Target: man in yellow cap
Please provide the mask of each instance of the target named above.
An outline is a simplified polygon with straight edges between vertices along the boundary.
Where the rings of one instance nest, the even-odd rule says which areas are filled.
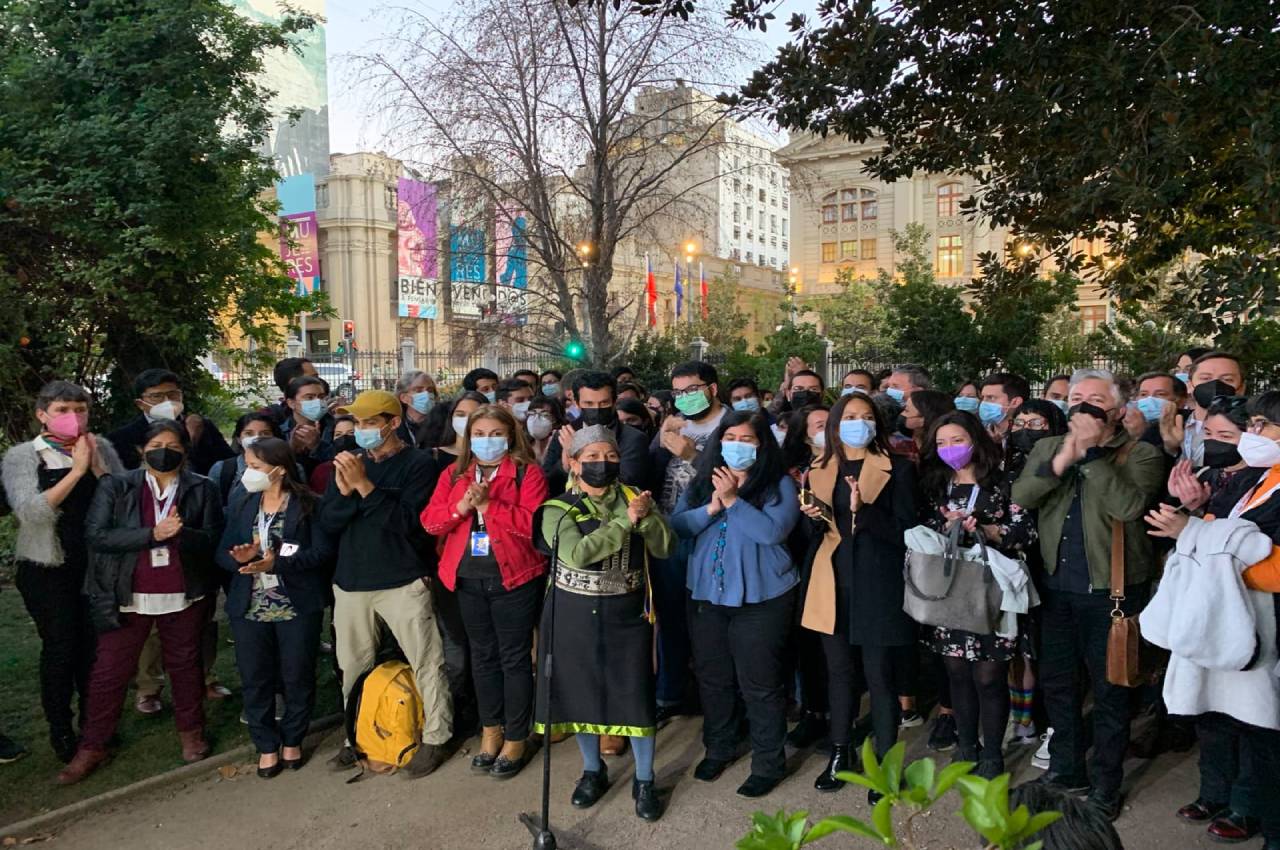
[[[334,578],[336,653],[343,673],[344,705],[358,677],[374,665],[379,636],[379,619],[391,631],[413,670],[425,713],[422,744],[407,767],[408,776],[424,776],[434,771],[446,758],[445,745],[451,737],[452,709],[445,675],[442,642],[436,623],[429,576],[435,571],[435,546],[419,520],[437,480],[438,470],[430,455],[406,445],[397,434],[403,411],[396,395],[379,389],[361,392],[352,403],[336,411],[356,418],[356,452],[341,452],[334,458],[334,479],[324,497],[321,521],[338,541],[338,560]],[[350,769],[357,761],[348,741],[329,763],[334,770]]]

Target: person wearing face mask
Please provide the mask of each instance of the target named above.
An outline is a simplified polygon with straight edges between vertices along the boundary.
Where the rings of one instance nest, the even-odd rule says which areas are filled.
[[[825,430],[825,448],[809,472],[801,503],[812,539],[807,568],[810,578],[803,603],[802,626],[821,635],[827,667],[832,750],[829,763],[813,784],[818,791],[833,792],[844,786],[835,773],[852,768],[851,734],[861,700],[860,683],[869,689],[875,752],[883,756],[897,740],[901,708],[894,668],[894,652],[916,643],[916,625],[903,611],[904,532],[918,523],[915,468],[909,460],[890,454],[884,418],[871,400],[856,394],[839,399],[832,407]]]
[[[317,657],[335,551],[331,538],[319,524],[317,498],[303,482],[291,450],[285,441],[268,435],[244,448],[243,497],[232,507],[216,553],[216,563],[231,578],[225,606],[235,641],[236,664],[241,676],[245,714],[251,738],[259,754],[258,775],[265,779],[278,775],[284,768],[300,769],[304,760],[301,745],[310,723],[315,701]],[[283,716],[276,720],[276,692],[283,693]]]
[[[666,557],[675,539],[648,491],[639,491],[620,482],[621,456],[613,430],[593,424],[575,432],[569,455],[574,486],[566,496],[546,502],[535,519],[544,550],[558,552],[550,589],[556,598],[544,605],[540,635],[551,635],[558,674],[551,678],[549,694],[540,692],[538,733],[550,732],[576,734],[585,769],[570,800],[577,809],[593,806],[609,787],[608,772],[601,758],[601,735],[628,735],[637,763],[632,788],[636,814],[647,821],[659,819],[663,805],[655,790],[653,769],[656,729],[655,680],[652,664],[653,615],[647,590],[649,558]],[[542,677],[538,688],[545,689],[548,681]]]
[[[80,726],[84,724],[89,675],[94,655],[94,633],[81,591],[89,561],[83,534],[85,518],[102,477],[124,469],[108,439],[88,432],[90,396],[81,386],[57,379],[42,386],[35,398],[35,417],[41,427],[34,439],[16,444],[5,452],[0,476],[4,499],[18,523],[13,548],[16,570],[15,583],[41,640],[39,672],[40,696],[54,753],[62,762],[69,762],[76,751],[75,716],[78,708]]]
[[[631,398],[620,398],[617,404],[618,418],[622,424],[635,428],[643,433],[646,440],[646,458],[649,444],[658,430],[650,409],[639,400]]]
[[[335,453],[331,443],[332,439],[333,416],[328,399],[329,391],[328,384],[318,377],[304,376],[291,381],[286,389],[285,404],[291,414],[280,425],[281,436],[288,441],[296,457],[308,475],[322,463],[333,458]]]
[[[396,383],[395,392],[403,407],[400,438],[408,445],[419,445],[418,435],[426,424],[428,415],[439,399],[436,383],[427,372],[420,370],[410,370],[401,374]]]
[[[1242,364],[1235,355],[1218,351],[1207,351],[1194,360],[1187,384],[1193,404],[1190,415],[1170,428],[1172,441],[1180,444],[1180,455],[1191,462],[1193,467],[1198,468],[1203,465],[1204,420],[1213,401],[1220,397],[1240,396],[1245,394],[1245,384]]]
[[[211,750],[204,736],[205,679],[201,659],[201,639],[218,586],[214,552],[224,522],[218,491],[212,481],[186,467],[191,442],[187,430],[173,421],[160,421],[149,427],[139,448],[144,467],[104,478],[94,495],[84,525],[91,563],[84,586],[98,639],[97,652],[89,682],[88,715],[76,755],[58,777],[59,784],[75,784],[94,771],[108,756],[107,748],[116,731],[129,683],[137,670],[142,647],[153,628],[158,631],[165,667],[172,689],[174,714],[185,762],[204,760]]]
[[[841,382],[841,395],[848,395],[856,391],[868,395],[875,391],[875,381],[872,373],[864,369],[852,369],[844,375]]]
[[[895,367],[881,383],[881,391],[887,395],[897,404],[901,406],[915,392],[919,390],[931,389],[931,378],[927,370],[921,367],[909,364]]]
[[[695,769],[694,778],[707,783],[716,780],[736,757],[737,736],[736,704],[740,695],[745,704],[752,750],[751,773],[736,793],[750,799],[768,794],[785,777],[786,693],[786,658],[800,574],[785,543],[799,518],[797,488],[783,466],[782,455],[762,414],[731,412],[726,414],[697,461],[697,475],[680,498],[670,523],[675,533],[693,544],[686,583],[688,618],[695,672],[704,711],[702,739],[707,753]]]
[[[609,428],[614,434],[622,455],[621,481],[626,484],[644,489],[650,486],[652,479],[649,463],[649,443],[643,432],[623,423],[617,418],[616,401],[616,386],[612,377],[603,372],[581,372],[573,379],[572,392],[581,412],[578,421],[561,428],[548,448],[541,464],[550,492],[554,495],[565,492],[568,475],[568,448],[572,442],[574,432],[582,427],[597,425]]]
[[[734,411],[748,413],[762,410],[758,386],[752,378],[739,377],[729,383],[729,397],[730,405]]]
[[[961,546],[968,548],[978,536],[988,546],[1015,559],[1035,542],[1036,530],[1031,517],[1009,499],[1009,484],[1001,469],[1002,452],[974,414],[958,411],[941,416],[931,427],[920,464],[920,479],[925,508],[923,525],[945,535],[958,523],[962,528]],[[1020,638],[935,627],[930,630],[925,643],[942,658],[950,684],[950,694],[958,735],[957,760],[978,762],[976,774],[991,780],[1005,771],[1001,746],[1010,711],[1008,680],[1010,661],[1020,653]],[[986,746],[979,747],[979,729]]]
[[[772,415],[777,416],[794,411],[810,405],[822,403],[825,390],[823,379],[818,373],[808,368],[798,370],[791,375],[785,391],[778,396],[768,412]]]
[[[1205,347],[1192,347],[1180,353],[1176,359],[1174,367],[1171,371],[1173,375],[1185,384],[1189,384],[1193,365],[1198,358],[1212,349]]]
[[[1067,396],[1069,391],[1070,375],[1060,374],[1051,377],[1046,381],[1042,399],[1052,402],[1065,416],[1067,406]]]
[[[254,411],[243,415],[237,419],[232,438],[233,448],[236,452],[236,457],[219,461],[210,469],[208,477],[217,484],[225,512],[234,496],[243,496],[245,491],[240,485],[245,466],[244,450],[258,440],[267,437],[283,438],[277,420],[270,414],[264,411]]]
[[[410,777],[427,776],[448,758],[445,746],[452,736],[453,715],[445,652],[429,577],[436,571],[436,542],[423,530],[418,518],[432,494],[438,469],[430,454],[405,445],[398,435],[402,408],[394,393],[368,389],[335,413],[354,417],[356,449],[335,454],[333,483],[324,495],[319,516],[323,528],[337,543],[337,560],[333,579],[335,648],[339,666],[343,671],[343,705],[347,703],[359,676],[374,666],[384,625],[391,632],[411,668],[423,704],[425,719],[420,745],[405,770]],[[358,763],[348,741],[328,763],[335,772],[352,768]]]
[[[1133,406],[1140,418],[1135,437],[1162,449],[1170,457],[1178,456],[1181,449],[1182,430],[1179,426],[1182,415],[1179,402],[1186,397],[1186,387],[1177,377],[1161,372],[1149,372],[1139,376],[1135,382],[1136,391]],[[1127,425],[1132,417],[1132,413],[1126,420]]]
[[[1044,571],[1042,580],[1040,679],[1053,736],[1050,740],[1050,768],[1039,781],[1081,793],[1091,788],[1089,800],[1112,820],[1120,814],[1124,756],[1129,740],[1129,690],[1109,683],[1106,673],[1107,642],[1114,608],[1134,617],[1145,603],[1157,560],[1140,518],[1163,490],[1165,466],[1161,451],[1144,442],[1134,442],[1120,423],[1124,408],[1120,391],[1110,372],[1084,368],[1073,373],[1069,395],[1069,430],[1065,436],[1044,438],[1036,442],[1011,492],[1014,503],[1038,511],[1039,539]],[[1076,675],[1083,662],[1093,687],[1093,746],[1086,770],[1082,694]],[[1112,542],[1117,521],[1123,532],[1123,599],[1111,600]]]
[[[488,403],[483,395],[476,392],[465,392],[452,402],[448,424],[441,435],[439,444],[433,448],[432,455],[441,467],[446,466],[462,454],[465,449],[466,440],[465,438],[467,422],[471,414]]]
[[[497,374],[489,369],[481,367],[470,370],[464,377],[462,383],[463,390],[469,392],[479,392],[486,400],[490,404],[497,402],[497,390],[500,380]]]
[[[334,454],[354,451],[358,448],[355,441],[356,423],[354,417],[347,415],[334,416],[331,447]],[[332,459],[320,463],[307,478],[311,491],[318,496],[323,496],[334,478],[334,463]]]
[[[558,371],[553,369],[543,371],[540,376],[540,386],[538,391],[541,396],[561,400],[562,392],[562,374]]]
[[[522,381],[514,379],[509,379],[500,383],[496,392],[498,403],[509,409],[517,422],[522,423],[526,421],[534,394],[532,388]]]
[[[489,404],[478,409],[468,420],[463,450],[454,464],[441,472],[431,499],[419,518],[423,529],[443,542],[438,578],[447,591],[455,592],[470,649],[470,658],[482,725],[481,749],[472,760],[472,769],[503,780],[517,775],[529,759],[534,689],[532,661],[533,636],[547,560],[533,545],[533,515],[548,495],[546,482],[529,449],[524,432],[505,407]]]
[[[528,416],[524,424],[535,459],[540,465],[543,461],[556,432],[567,423],[565,419],[562,406],[557,398],[539,395],[531,402]]]
[[[1010,413],[1031,397],[1030,387],[1025,378],[1009,373],[994,373],[984,378],[979,387],[980,401],[977,413],[980,420],[1003,450],[1006,437],[1010,429]]]
[[[954,409],[977,414],[980,403],[978,385],[972,381],[963,381],[956,390],[952,402]]]
[[[952,398],[945,393],[935,390],[916,390],[904,401],[902,413],[897,419],[897,432],[891,440],[891,450],[908,458],[918,463],[925,439],[934,421],[955,409]]]
[[[108,441],[117,449],[121,463],[127,469],[137,469],[143,461],[137,449],[150,425],[159,421],[175,421],[187,429],[192,445],[191,455],[188,459],[190,470],[206,476],[213,464],[220,460],[234,457],[234,453],[215,424],[207,418],[185,410],[184,395],[178,376],[172,372],[164,369],[148,369],[138,374],[133,382],[134,404],[139,412],[137,416],[107,435]]]
[[[660,509],[669,516],[695,476],[695,464],[728,410],[719,399],[718,373],[713,365],[699,361],[692,361],[675,366],[671,371],[672,397],[675,411],[664,420],[650,446],[650,466]],[[667,558],[655,559],[652,565],[651,579],[658,618],[658,672],[657,695],[660,722],[685,711],[689,679],[690,648],[685,611],[685,582],[692,545],[681,539]]]

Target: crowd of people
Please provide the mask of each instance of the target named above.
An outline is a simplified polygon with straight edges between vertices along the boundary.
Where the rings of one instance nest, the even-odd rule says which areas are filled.
[[[704,751],[692,779],[715,783],[748,742],[752,767],[737,794],[761,798],[786,777],[787,749],[830,745],[815,790],[837,792],[863,738],[883,756],[906,728],[931,722],[927,743],[991,778],[1004,773],[1007,747],[1036,747],[1037,789],[1077,797],[1102,822],[1119,817],[1131,726],[1139,709],[1158,719],[1167,740],[1200,741],[1200,793],[1174,814],[1228,843],[1263,836],[1265,850],[1280,850],[1280,696],[1276,620],[1280,595],[1280,390],[1250,395],[1239,357],[1198,348],[1133,379],[1092,368],[1050,378],[1036,395],[1026,377],[1002,372],[940,389],[920,367],[848,371],[835,386],[795,357],[776,391],[695,361],[671,369],[669,388],[650,391],[629,371],[468,372],[457,395],[444,399],[429,373],[406,371],[393,386],[337,400],[308,360],[290,357],[275,367],[280,402],[241,415],[227,441],[213,421],[187,410],[179,377],[156,368],[135,377],[136,417],[105,436],[89,433],[90,395],[69,381],[51,380],[34,400],[35,433],[3,457],[3,493],[16,521],[17,586],[41,636],[40,695],[63,784],[80,781],[105,761],[132,683],[136,712],[161,712],[166,683],[185,761],[205,759],[204,701],[230,695],[213,677],[219,597],[230,625],[246,720],[263,779],[303,765],[321,654],[331,650],[346,700],[361,675],[392,650],[407,662],[425,711],[420,743],[403,772],[427,776],[477,733],[472,770],[500,781],[520,773],[542,741],[575,736],[584,767],[570,803],[587,809],[611,787],[605,757],[632,751],[635,814],[656,821],[664,805],[654,786],[657,729],[676,715],[701,715]],[[1140,683],[1116,681],[1116,625],[1136,617],[1170,653],[1146,658]],[[328,762],[336,770],[355,768],[359,756],[348,741]],[[950,582],[939,596],[920,589],[934,568]],[[964,604],[948,595],[964,582],[987,600]],[[534,676],[546,651],[556,658],[552,677]]]

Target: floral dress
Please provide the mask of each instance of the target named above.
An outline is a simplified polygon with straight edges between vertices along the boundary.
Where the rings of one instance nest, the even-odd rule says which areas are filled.
[[[980,526],[991,525],[999,528],[1000,538],[998,542],[986,541],[988,546],[1011,558],[1019,558],[1036,543],[1037,534],[1034,516],[1017,505],[1010,503],[1008,485],[998,487],[982,486],[974,500],[972,512]],[[1001,637],[995,634],[983,635],[961,630],[935,627],[926,632],[923,641],[935,652],[946,657],[958,657],[970,661],[1007,661],[1028,651],[1028,642],[1023,634],[1013,639]],[[946,533],[948,523],[942,511],[968,511],[974,485],[958,484],[951,487],[946,497],[940,501],[930,495],[924,524],[935,531]],[[965,532],[960,544],[966,547],[976,544],[976,535]]]
[[[282,622],[293,620],[297,615],[282,583],[277,580],[274,584],[265,578],[263,574],[255,574],[249,605],[245,615],[246,620],[257,622]],[[287,504],[287,500],[282,503],[276,513],[269,518],[268,538],[278,540],[282,535]],[[258,528],[264,517],[260,508],[258,517],[254,524],[253,541],[254,545],[261,545]]]

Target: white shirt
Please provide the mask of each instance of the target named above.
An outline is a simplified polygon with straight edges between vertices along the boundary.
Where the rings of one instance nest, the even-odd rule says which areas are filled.
[[[39,459],[46,468],[54,470],[70,469],[73,465],[73,459],[68,455],[64,454],[56,449],[45,439],[44,435],[38,435],[32,442],[33,447]]]
[[[160,594],[148,593],[133,593],[130,605],[120,607],[121,612],[155,616],[181,612],[199,599],[187,599],[185,592]],[[171,497],[176,499],[177,477],[162,491],[158,482],[151,473],[147,471],[145,478],[153,498],[157,503],[157,523],[160,518],[159,514],[161,509],[166,507]],[[164,548],[168,543],[157,543],[156,548]]]

